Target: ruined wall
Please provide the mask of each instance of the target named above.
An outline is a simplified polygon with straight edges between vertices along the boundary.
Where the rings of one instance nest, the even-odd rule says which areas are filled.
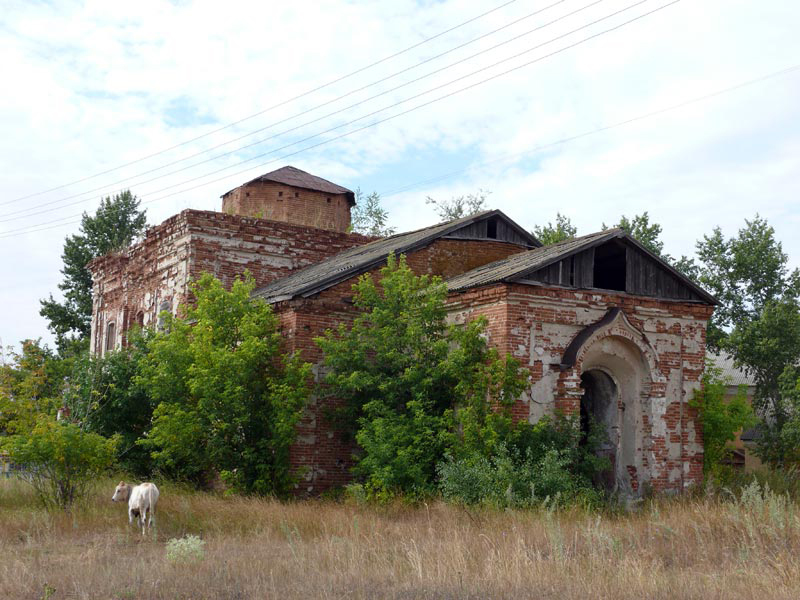
[[[464,321],[486,314],[492,323],[489,332],[490,343],[519,360],[529,373],[529,388],[513,409],[515,416],[535,422],[543,415],[559,410],[568,414],[578,414],[582,394],[581,374],[597,368],[612,376],[620,388],[618,442],[625,450],[626,463],[620,465],[626,483],[634,493],[641,493],[646,485],[657,491],[674,491],[702,481],[703,436],[695,413],[686,403],[699,386],[704,364],[706,324],[713,307],[701,304],[663,301],[623,294],[590,292],[534,286],[502,284],[452,295],[452,319]],[[621,308],[625,316],[598,330],[586,340],[574,365],[563,370],[560,366],[564,352],[579,332],[602,319],[613,306]]]
[[[303,475],[297,491],[302,494],[317,494],[333,487],[344,485],[351,480],[352,456],[355,448],[352,442],[343,439],[332,427],[324,415],[337,404],[337,400],[328,398],[313,398],[298,428],[298,436],[290,454],[293,467]],[[300,350],[304,359],[313,364],[315,382],[321,382],[324,377],[321,352],[313,341],[315,337],[322,336],[327,329],[335,329],[340,323],[351,324],[356,313],[351,301],[353,295],[352,286],[358,278],[354,277],[309,298],[297,299],[276,304],[288,350]],[[438,239],[428,246],[408,254],[407,263],[415,273],[451,276],[525,250],[524,247],[504,242]],[[376,278],[381,267],[376,267],[369,272]]]
[[[125,332],[134,324],[146,326],[155,325],[161,310],[175,311],[188,299],[189,283],[205,272],[211,273],[223,281],[226,288],[246,270],[250,271],[258,285],[264,285],[295,270],[323,260],[346,249],[369,242],[374,238],[207,211],[186,210],[147,231],[144,239],[121,253],[101,257],[90,263],[94,281],[91,350],[101,355],[108,347],[118,347],[125,343]],[[109,341],[109,323],[114,325],[113,342]]]
[[[223,197],[222,212],[228,214],[267,219],[340,232],[346,232],[351,222],[351,206],[345,194],[334,194],[315,191],[274,182],[255,182],[236,188]]]

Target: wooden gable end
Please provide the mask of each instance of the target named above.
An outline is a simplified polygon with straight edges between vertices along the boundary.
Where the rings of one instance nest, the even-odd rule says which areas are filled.
[[[515,226],[501,215],[495,215],[488,218],[477,221],[466,225],[456,230],[449,232],[444,238],[483,240],[487,239],[508,242],[529,247],[534,247],[530,235],[526,236]]]
[[[599,289],[625,292],[636,295],[653,297],[663,299],[709,302],[683,280],[646,252],[624,239],[613,239],[596,246],[588,248],[565,257],[525,276],[526,281],[583,289]]]

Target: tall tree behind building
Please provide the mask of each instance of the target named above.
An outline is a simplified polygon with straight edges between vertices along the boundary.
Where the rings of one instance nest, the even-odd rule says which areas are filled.
[[[534,236],[544,245],[549,245],[574,238],[577,233],[577,227],[573,225],[569,217],[557,212],[555,224],[548,222],[546,226],[534,226],[533,231]]]
[[[139,200],[128,190],[114,196],[103,198],[94,216],[83,213],[79,234],[66,237],[62,255],[63,267],[61,271],[64,277],[58,286],[64,297],[63,302],[56,301],[51,293],[48,299],[41,300],[40,314],[48,320],[48,327],[55,336],[59,354],[66,354],[76,347],[82,347],[90,334],[92,306],[92,277],[86,266],[93,259],[113,251],[125,248],[144,232],[146,225],[146,211],[139,209]]]
[[[388,226],[388,212],[382,207],[380,195],[374,191],[366,197],[359,187],[355,193],[356,202],[351,213],[351,231],[365,235],[382,237],[386,237],[395,233],[395,228]]]
[[[426,197],[426,204],[432,204],[436,212],[443,222],[469,216],[487,210],[486,201],[491,192],[479,189],[477,193],[473,193],[452,198],[448,200],[441,201],[435,199],[430,196]]]

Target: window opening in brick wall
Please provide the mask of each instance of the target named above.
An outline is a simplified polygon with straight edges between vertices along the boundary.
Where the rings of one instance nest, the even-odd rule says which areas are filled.
[[[593,279],[593,287],[619,291],[626,291],[626,247],[617,241],[613,240],[597,247],[594,254]]]
[[[326,198],[327,202],[327,203],[331,203],[331,198],[329,197]]]
[[[299,192],[296,191],[294,195],[297,198],[299,198],[300,195]]]
[[[171,311],[171,303],[169,300],[165,300],[160,303],[159,308],[159,312],[157,326],[158,331],[164,331],[165,320],[161,313]]]
[[[282,197],[283,195],[283,191],[279,191],[278,193],[278,197]]]
[[[115,341],[115,324],[112,322],[107,325],[106,341],[106,345],[105,347],[106,351],[110,351],[114,349]]]

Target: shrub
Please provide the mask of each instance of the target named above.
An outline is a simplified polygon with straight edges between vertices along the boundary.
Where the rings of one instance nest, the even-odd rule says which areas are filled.
[[[169,562],[176,563],[187,563],[198,562],[204,558],[205,552],[204,548],[205,542],[197,536],[193,535],[188,535],[182,538],[171,538],[166,544],[166,557]]]
[[[446,500],[471,505],[484,505],[500,508],[522,508],[555,503],[565,505],[581,500],[598,501],[600,497],[587,480],[576,476],[570,470],[570,449],[549,448],[537,459],[529,449],[523,456],[500,443],[495,454],[488,458],[480,455],[457,459],[450,456],[439,465],[440,490]]]
[[[34,487],[41,502],[46,506],[55,506],[66,509],[85,496],[86,492],[92,481],[113,463],[117,444],[117,437],[107,439],[97,434],[85,432],[76,424],[62,424],[42,414],[28,433],[11,436],[3,446],[11,460],[23,468],[24,478]]]

